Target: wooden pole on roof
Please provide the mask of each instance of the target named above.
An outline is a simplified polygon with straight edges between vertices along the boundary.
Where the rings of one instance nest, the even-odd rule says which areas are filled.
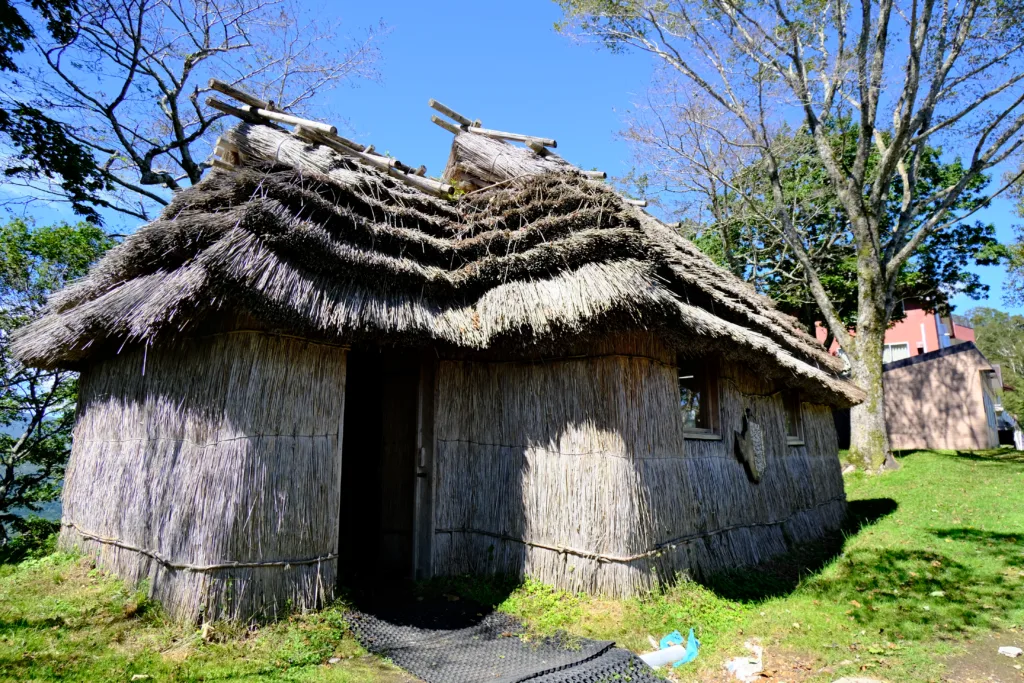
[[[555,155],[538,140],[531,140],[526,142],[526,146],[540,156],[545,157]]]
[[[373,145],[363,145],[348,139],[335,133],[332,137],[342,144],[351,148],[356,151],[367,153],[370,153],[367,151],[373,149]]]
[[[323,145],[345,155],[356,157],[371,166],[385,172],[390,176],[421,191],[440,196],[449,196],[453,189],[451,185],[416,174],[417,169],[412,169],[396,159],[364,153],[340,142],[333,136],[300,125],[295,128],[295,135],[308,141]]]
[[[474,121],[471,120],[455,111],[443,104],[431,98],[428,102],[429,106],[462,125],[462,126],[469,127],[474,125]]]
[[[545,147],[556,148],[557,144],[556,140],[521,134],[500,131],[482,128],[475,126],[468,126],[467,129],[470,132],[498,139],[510,140],[527,143],[535,142],[540,144]]]
[[[459,135],[464,130],[435,115],[431,115],[431,121],[454,135]]]
[[[425,177],[426,167],[412,168],[395,159],[374,154],[372,145],[365,146],[337,135],[337,129],[332,125],[286,114],[273,108],[271,104],[255,97],[218,79],[210,79],[208,87],[244,103],[239,108],[223,102],[212,96],[207,98],[208,106],[251,123],[262,125],[270,125],[280,130],[270,122],[274,121],[295,126],[294,134],[302,139],[327,146],[346,155],[358,157],[363,161],[420,190],[438,195],[451,195],[452,186]],[[234,167],[229,161],[217,159],[212,163],[215,167],[227,170]],[[442,105],[438,105],[447,113],[458,115]],[[222,145],[217,151],[221,152],[226,148]]]
[[[337,130],[333,125],[310,120],[271,110],[260,108],[244,103],[241,107],[233,108],[257,117],[291,125],[300,126],[331,135],[336,134]],[[225,112],[225,107],[231,107],[213,97],[209,97],[206,102],[209,106]]]
[[[527,147],[543,158],[562,159],[561,157],[547,148],[539,140],[534,140],[526,143]],[[604,180],[608,177],[606,172],[594,170],[590,171],[581,169],[577,169],[582,174],[592,180]]]
[[[228,104],[212,96],[206,99],[207,105],[219,111],[236,117],[249,123],[269,125],[274,125],[270,120],[257,114],[253,114],[249,110],[245,110]]]
[[[208,105],[226,113],[230,113],[244,119],[246,117],[238,116],[237,111],[243,111],[255,116],[291,125],[301,125],[335,135],[338,130],[332,125],[289,115],[279,111],[269,103],[216,78],[211,78],[208,84],[210,88],[243,103],[243,107],[232,107],[233,111],[227,111],[223,108],[231,106],[211,97],[206,100]]]
[[[211,78],[208,84],[210,88],[255,108],[269,110],[274,108],[268,102],[259,99],[225,82],[215,78]]]
[[[536,143],[544,147],[557,148],[557,142],[553,139],[482,128],[479,120],[473,121],[434,99],[429,99],[428,105],[460,124],[462,128],[458,128],[436,116],[431,117],[432,122],[455,134],[466,131],[494,138],[521,142],[529,144]]]

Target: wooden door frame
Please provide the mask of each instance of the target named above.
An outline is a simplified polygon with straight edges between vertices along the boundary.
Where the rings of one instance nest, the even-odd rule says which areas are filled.
[[[417,581],[433,577],[434,497],[436,478],[434,455],[434,410],[436,395],[437,357],[429,350],[423,357],[420,364],[419,383],[417,402],[417,435],[416,442],[413,535],[413,576]]]

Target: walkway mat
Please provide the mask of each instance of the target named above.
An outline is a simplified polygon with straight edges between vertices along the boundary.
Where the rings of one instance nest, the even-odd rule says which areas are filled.
[[[604,681],[643,683],[661,681],[638,657],[608,641],[596,641],[563,635],[541,639],[529,637],[521,623],[509,615],[481,610],[468,603],[416,603],[412,606],[373,609],[373,613],[353,612],[348,615],[349,623],[360,642],[371,652],[390,659],[397,665],[429,683],[521,683],[586,683]]]

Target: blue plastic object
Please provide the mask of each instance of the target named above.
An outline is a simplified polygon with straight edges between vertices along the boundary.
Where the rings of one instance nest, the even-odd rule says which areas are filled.
[[[684,641],[683,637],[679,631],[675,630],[662,638],[659,643],[659,649],[666,649],[669,647],[676,645],[681,645]]]
[[[698,655],[700,642],[695,638],[694,629],[690,628],[686,643],[686,652],[683,658],[673,663],[673,667],[678,667],[694,660]],[[659,644],[661,649],[683,644],[683,638],[680,632],[676,630],[662,638]]]

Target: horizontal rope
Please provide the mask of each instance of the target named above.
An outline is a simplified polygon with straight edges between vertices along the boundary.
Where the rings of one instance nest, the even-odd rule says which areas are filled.
[[[196,565],[173,562],[154,551],[138,547],[115,538],[105,537],[85,531],[72,522],[63,521],[61,525],[73,529],[78,534],[85,539],[131,551],[150,557],[165,566],[172,569],[200,572],[205,572],[238,568],[287,567],[316,564],[338,558],[337,553],[331,553],[313,558],[307,558],[295,560],[280,560],[261,562],[232,562],[204,565]]]
[[[712,438],[692,438],[684,433],[683,438],[689,442],[709,443],[722,452],[715,454],[710,453],[696,454],[688,452],[681,454],[672,452],[667,455],[648,455],[638,456],[627,453],[609,451],[567,452],[533,445],[492,443],[476,441],[469,439],[457,439],[439,438],[435,439],[436,443],[445,445],[460,444],[490,448],[498,448],[523,451],[524,455],[528,452],[557,456],[576,457],[589,457],[593,456],[612,457],[634,462],[678,460],[682,461],[721,460],[736,461],[728,444],[729,435],[717,434]],[[806,447],[806,442],[799,444],[787,443],[787,454],[775,459],[780,460],[798,457],[821,457],[808,454],[801,456],[792,455],[789,450]],[[450,458],[459,457],[466,458],[479,456],[475,452],[457,456],[450,451],[444,456]],[[722,449],[721,444],[726,444],[726,448]]]
[[[673,369],[678,369],[678,365],[647,355],[610,352],[609,353],[583,354],[535,358],[505,359],[492,360],[484,358],[441,358],[441,362],[460,363],[465,362],[486,365],[536,365],[555,364],[567,362],[575,362],[587,360],[620,358],[628,360],[634,360],[647,361],[653,364]]]
[[[732,531],[743,529],[781,525],[793,519],[799,514],[831,505],[845,500],[845,496],[838,496],[808,508],[804,508],[782,520],[771,522],[761,522],[724,527],[713,531],[694,533],[657,544],[651,549],[642,553],[625,556],[607,555],[568,547],[556,546],[518,538],[487,530],[468,528],[436,528],[434,533],[458,533],[482,535],[541,549],[549,550],[562,554],[570,554],[599,562],[618,563],[629,563],[655,555],[666,548],[670,549],[681,543],[686,543]]]
[[[190,340],[195,340],[208,339],[223,336],[227,336],[243,334],[252,334],[285,339],[297,341],[312,345],[336,348],[343,350],[351,350],[351,344],[344,342],[331,342],[312,339],[298,335],[272,331],[256,329],[248,329],[240,328],[238,329],[214,332],[208,334],[191,337]]]
[[[173,442],[189,444],[198,448],[204,448],[237,441],[253,440],[265,438],[310,439],[327,439],[340,437],[339,433],[313,434],[309,435],[295,434],[261,434],[245,435],[206,442],[200,442],[189,439],[158,436],[132,437],[126,439],[84,438],[78,439],[75,443],[88,444],[117,444],[139,442]]]

